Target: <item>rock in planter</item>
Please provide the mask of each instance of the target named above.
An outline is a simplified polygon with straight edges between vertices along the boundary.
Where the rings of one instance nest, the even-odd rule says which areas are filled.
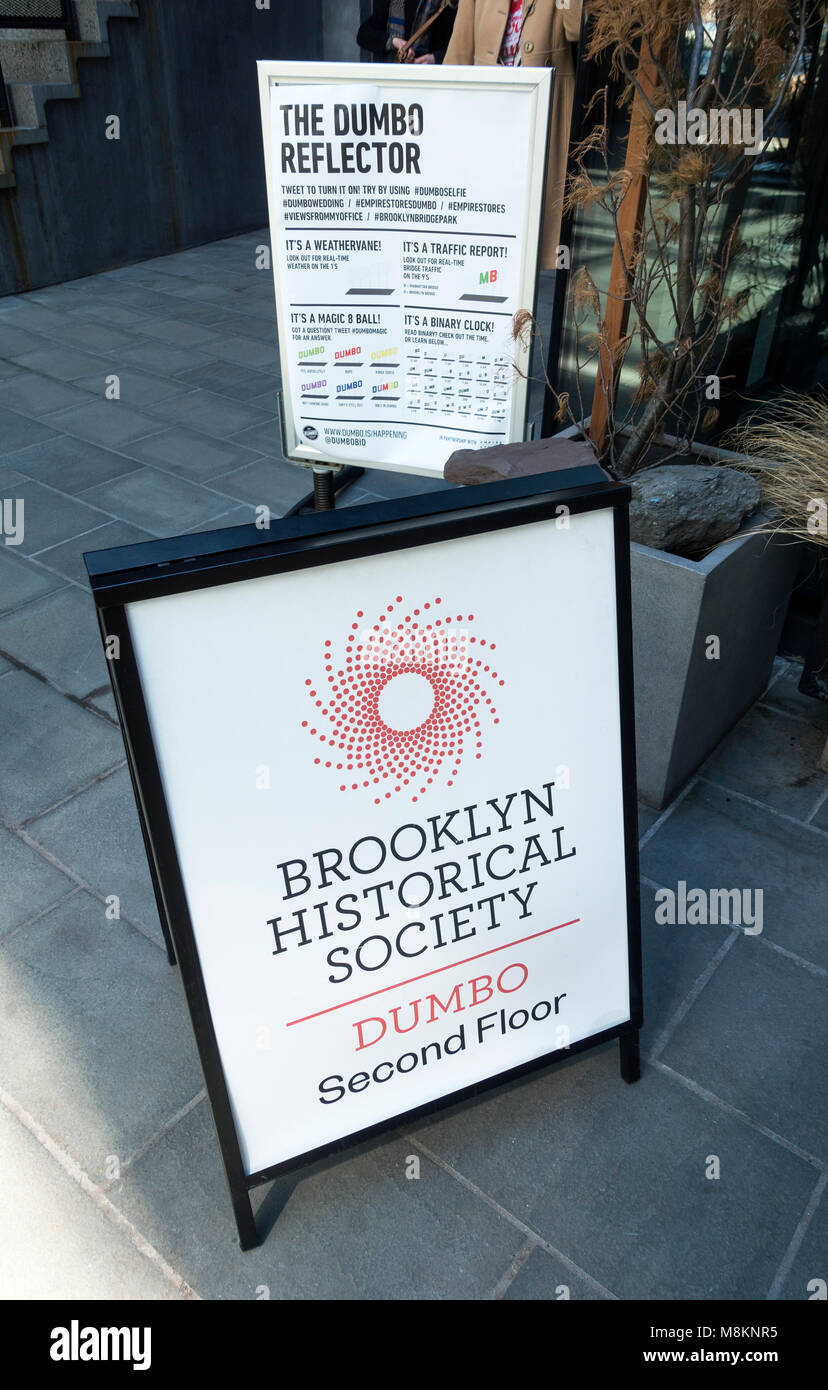
[[[455,451],[444,465],[444,478],[455,485],[473,485],[567,469],[595,463],[595,455],[590,446],[582,441],[558,437],[553,437],[527,442],[517,442],[480,449],[467,449]]]
[[[678,555],[693,557],[701,555],[720,542],[736,533],[745,519],[759,507],[761,491],[759,482],[749,475],[733,468],[706,464],[662,464],[635,474],[628,480],[632,490],[630,513],[631,538],[634,542]]]

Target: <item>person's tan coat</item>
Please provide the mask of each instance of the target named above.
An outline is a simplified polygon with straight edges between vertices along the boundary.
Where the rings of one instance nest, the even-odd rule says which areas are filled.
[[[520,63],[524,66],[551,66],[555,68],[548,165],[541,250],[541,268],[555,268],[573,100],[576,48],[581,22],[582,0],[570,0],[568,8],[557,8],[554,0],[523,0],[523,26],[520,43]],[[459,0],[454,29],[444,62],[457,65],[497,65],[510,7],[509,0]]]

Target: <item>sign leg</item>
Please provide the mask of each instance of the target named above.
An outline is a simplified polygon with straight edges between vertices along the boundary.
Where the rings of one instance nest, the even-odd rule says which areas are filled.
[[[147,858],[157,906],[159,918],[169,963],[173,967],[177,965],[177,960],[164,897],[161,888],[156,857],[149,831],[145,826],[142,812],[140,815],[142,832],[146,849]]]
[[[620,1048],[620,1068],[622,1079],[630,1084],[639,1080],[641,1075],[639,1041],[639,1032],[635,1031],[621,1036],[619,1040]]]
[[[231,1195],[237,1227],[240,1247],[243,1252],[259,1246],[261,1239],[250,1199],[249,1191],[246,1187],[233,1184],[231,1188]]]
[[[168,925],[163,914],[160,918],[169,964],[174,967],[177,963],[175,951]]]
[[[328,468],[320,469],[314,468],[313,472],[314,494],[314,511],[319,512],[335,509],[334,471]]]

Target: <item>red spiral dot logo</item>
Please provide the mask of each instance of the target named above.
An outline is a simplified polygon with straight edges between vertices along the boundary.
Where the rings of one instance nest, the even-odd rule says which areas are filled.
[[[404,612],[403,597],[399,595],[372,619],[359,609],[341,640],[326,639],[321,652],[324,676],[316,681],[309,677],[304,680],[312,712],[301,725],[323,749],[313,762],[336,774],[340,791],[370,792],[376,805],[401,793],[415,802],[439,781],[452,786],[465,757],[482,758],[483,743],[482,714],[499,723],[493,692],[505,683],[491,663],[497,645],[473,633],[474,615],[450,612],[440,596]]]

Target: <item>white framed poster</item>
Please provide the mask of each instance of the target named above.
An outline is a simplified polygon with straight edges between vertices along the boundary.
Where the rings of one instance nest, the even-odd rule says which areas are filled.
[[[496,1079],[611,1036],[630,1045],[640,1021],[626,507],[628,491],[591,466],[556,476],[556,492],[543,476],[283,522],[275,539],[249,526],[88,556],[103,633],[120,644],[113,679],[162,914],[182,969],[240,1227],[255,1231],[246,1190],[285,1167]]]
[[[287,457],[304,462],[348,463],[439,476],[451,452],[523,439],[526,422],[528,347],[511,336],[516,311],[534,308],[553,69],[546,68],[481,68],[313,63],[263,62],[258,64],[283,390],[283,417]]]

